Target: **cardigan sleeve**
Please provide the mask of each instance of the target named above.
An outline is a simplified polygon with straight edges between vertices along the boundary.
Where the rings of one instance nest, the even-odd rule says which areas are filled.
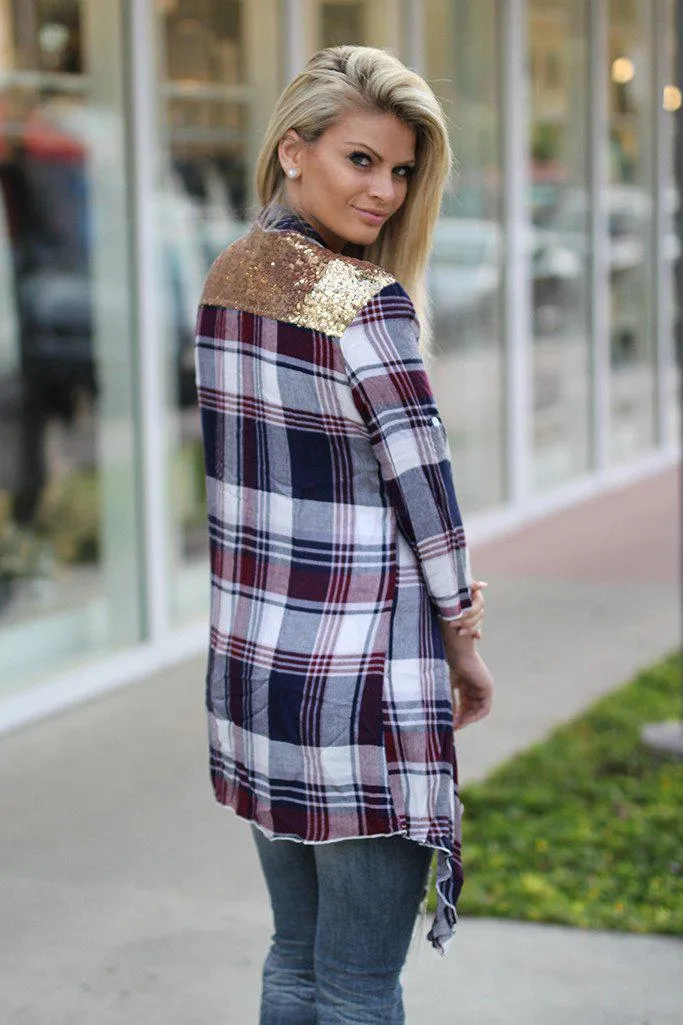
[[[413,305],[404,289],[397,282],[384,288],[365,303],[339,340],[355,407],[364,421],[385,489],[396,514],[398,524],[416,556],[430,597],[442,619],[456,620],[471,603],[469,556],[452,476],[447,435],[443,427],[418,345],[419,329]]]

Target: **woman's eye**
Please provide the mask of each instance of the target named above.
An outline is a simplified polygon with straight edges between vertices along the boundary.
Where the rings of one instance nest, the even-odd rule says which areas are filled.
[[[372,164],[372,157],[363,151],[354,151],[348,158],[357,166],[363,168],[369,168]],[[409,165],[401,165],[394,168],[392,173],[398,178],[405,180],[409,180],[413,173],[414,168]]]

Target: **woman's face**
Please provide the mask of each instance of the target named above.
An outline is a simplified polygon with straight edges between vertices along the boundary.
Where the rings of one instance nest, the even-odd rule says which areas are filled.
[[[403,204],[415,162],[416,130],[392,114],[369,112],[355,108],[346,113],[315,142],[307,144],[293,129],[286,134],[279,147],[280,160],[286,174],[292,168],[298,172],[296,179],[286,178],[286,194],[289,205],[313,226],[332,249],[340,252],[347,242],[365,246],[375,241],[385,221]]]

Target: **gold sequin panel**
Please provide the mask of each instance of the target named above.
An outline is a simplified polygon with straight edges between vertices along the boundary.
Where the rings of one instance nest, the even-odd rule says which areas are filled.
[[[218,257],[209,272],[200,303],[249,312],[339,337],[346,330],[364,304],[375,294],[395,280],[389,273],[369,263],[337,255],[294,231],[265,231],[256,225],[246,237],[233,244]]]

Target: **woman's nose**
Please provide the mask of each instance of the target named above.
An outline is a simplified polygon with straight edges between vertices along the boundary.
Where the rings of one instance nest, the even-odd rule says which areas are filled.
[[[395,184],[392,176],[389,172],[389,175],[379,174],[374,175],[371,181],[368,192],[370,196],[387,204],[393,202],[395,197]]]

